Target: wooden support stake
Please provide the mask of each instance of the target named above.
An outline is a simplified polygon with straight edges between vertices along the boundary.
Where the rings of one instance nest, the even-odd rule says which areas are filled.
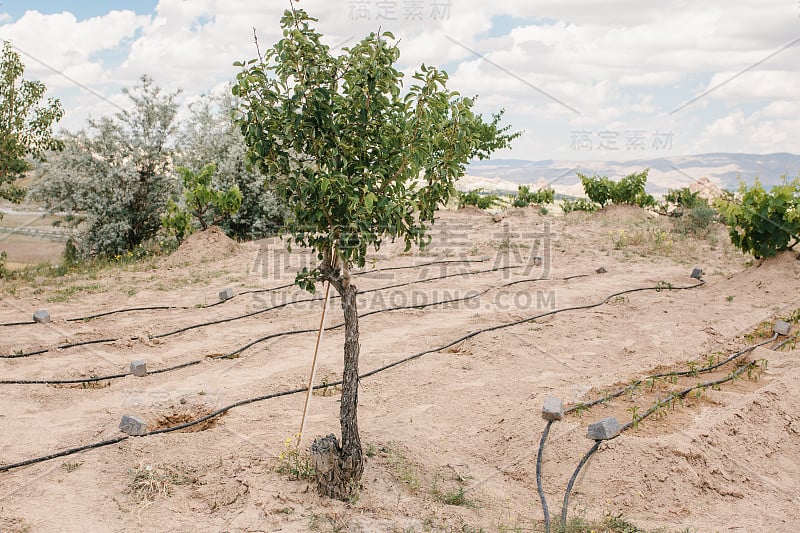
[[[312,367],[308,385],[307,393],[299,432],[297,436],[297,448],[301,444],[305,427],[305,423],[313,390],[313,386],[315,379],[317,367],[317,358],[319,349],[325,328],[326,313],[330,296],[330,282],[326,283],[325,295],[319,329],[314,352],[312,362]]]

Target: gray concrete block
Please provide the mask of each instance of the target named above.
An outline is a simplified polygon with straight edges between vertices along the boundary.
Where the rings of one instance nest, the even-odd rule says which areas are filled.
[[[44,309],[34,311],[33,316],[33,320],[38,323],[50,323],[51,319],[49,312]]]
[[[561,420],[564,415],[564,409],[562,400],[557,397],[547,397],[543,403],[542,416],[545,420]]]
[[[788,336],[790,332],[792,327],[789,323],[782,320],[777,320],[774,325],[773,331],[779,335]]]
[[[606,268],[601,266],[602,267],[597,268],[596,271],[597,274],[602,274],[607,273],[607,269]]]
[[[589,425],[588,429],[587,438],[594,440],[607,440],[616,437],[621,432],[621,426],[615,417],[609,417],[593,424]]]
[[[233,298],[233,291],[231,288],[227,288],[219,292],[219,298],[222,302],[223,301]]]
[[[700,280],[703,274],[703,272],[701,268],[695,267],[692,271],[691,275],[690,277],[695,279]]]
[[[130,374],[131,374],[137,377],[142,377],[147,375],[146,361],[142,360],[133,360],[130,364]]]
[[[148,432],[147,423],[142,419],[134,415],[124,415],[119,425],[119,429],[125,433],[132,436],[140,436],[145,434]]]

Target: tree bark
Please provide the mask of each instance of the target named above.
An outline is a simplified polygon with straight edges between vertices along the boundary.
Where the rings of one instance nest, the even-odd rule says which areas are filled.
[[[357,496],[363,471],[363,454],[357,422],[359,359],[360,349],[358,323],[358,313],[356,300],[357,288],[350,284],[350,275],[345,265],[340,275],[335,271],[323,274],[337,290],[341,296],[345,325],[344,362],[342,393],[340,408],[341,446],[334,435],[316,439],[311,447],[311,454],[316,476],[318,492],[322,495],[346,501],[352,500]]]

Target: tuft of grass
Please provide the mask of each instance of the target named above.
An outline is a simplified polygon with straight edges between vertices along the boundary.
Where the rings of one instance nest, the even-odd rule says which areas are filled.
[[[405,457],[398,451],[386,446],[382,446],[379,450],[380,455],[385,458],[390,469],[396,480],[405,485],[413,492],[417,492],[420,488],[421,484],[418,473],[415,467],[409,463]]]
[[[638,527],[623,517],[621,513],[617,514],[606,512],[601,520],[587,520],[584,515],[585,510],[577,515],[567,520],[566,524],[560,523],[560,517],[556,517],[551,524],[551,531],[555,533],[647,533],[647,531]],[[650,533],[663,533],[663,530],[655,530]]]
[[[185,474],[180,472],[173,468],[168,466],[146,465],[142,463],[136,467],[128,470],[129,481],[128,486],[130,493],[139,501],[150,503],[161,497],[169,497],[172,493],[172,486],[191,483],[193,481]]]
[[[68,301],[75,293],[82,293],[93,294],[101,291],[104,289],[100,284],[94,283],[93,284],[81,285],[77,284],[68,286],[63,288],[57,289],[53,295],[47,298],[47,301],[51,303],[55,303]]]
[[[61,466],[66,472],[70,473],[78,469],[83,463],[84,462],[64,462]]]

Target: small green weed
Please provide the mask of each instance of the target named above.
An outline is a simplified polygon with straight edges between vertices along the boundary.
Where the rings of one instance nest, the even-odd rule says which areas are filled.
[[[279,473],[287,475],[292,480],[309,480],[314,479],[315,473],[308,452],[301,452],[296,444],[297,436],[293,436],[286,439],[284,443],[284,450],[279,454],[278,458],[279,464],[276,470]]]

